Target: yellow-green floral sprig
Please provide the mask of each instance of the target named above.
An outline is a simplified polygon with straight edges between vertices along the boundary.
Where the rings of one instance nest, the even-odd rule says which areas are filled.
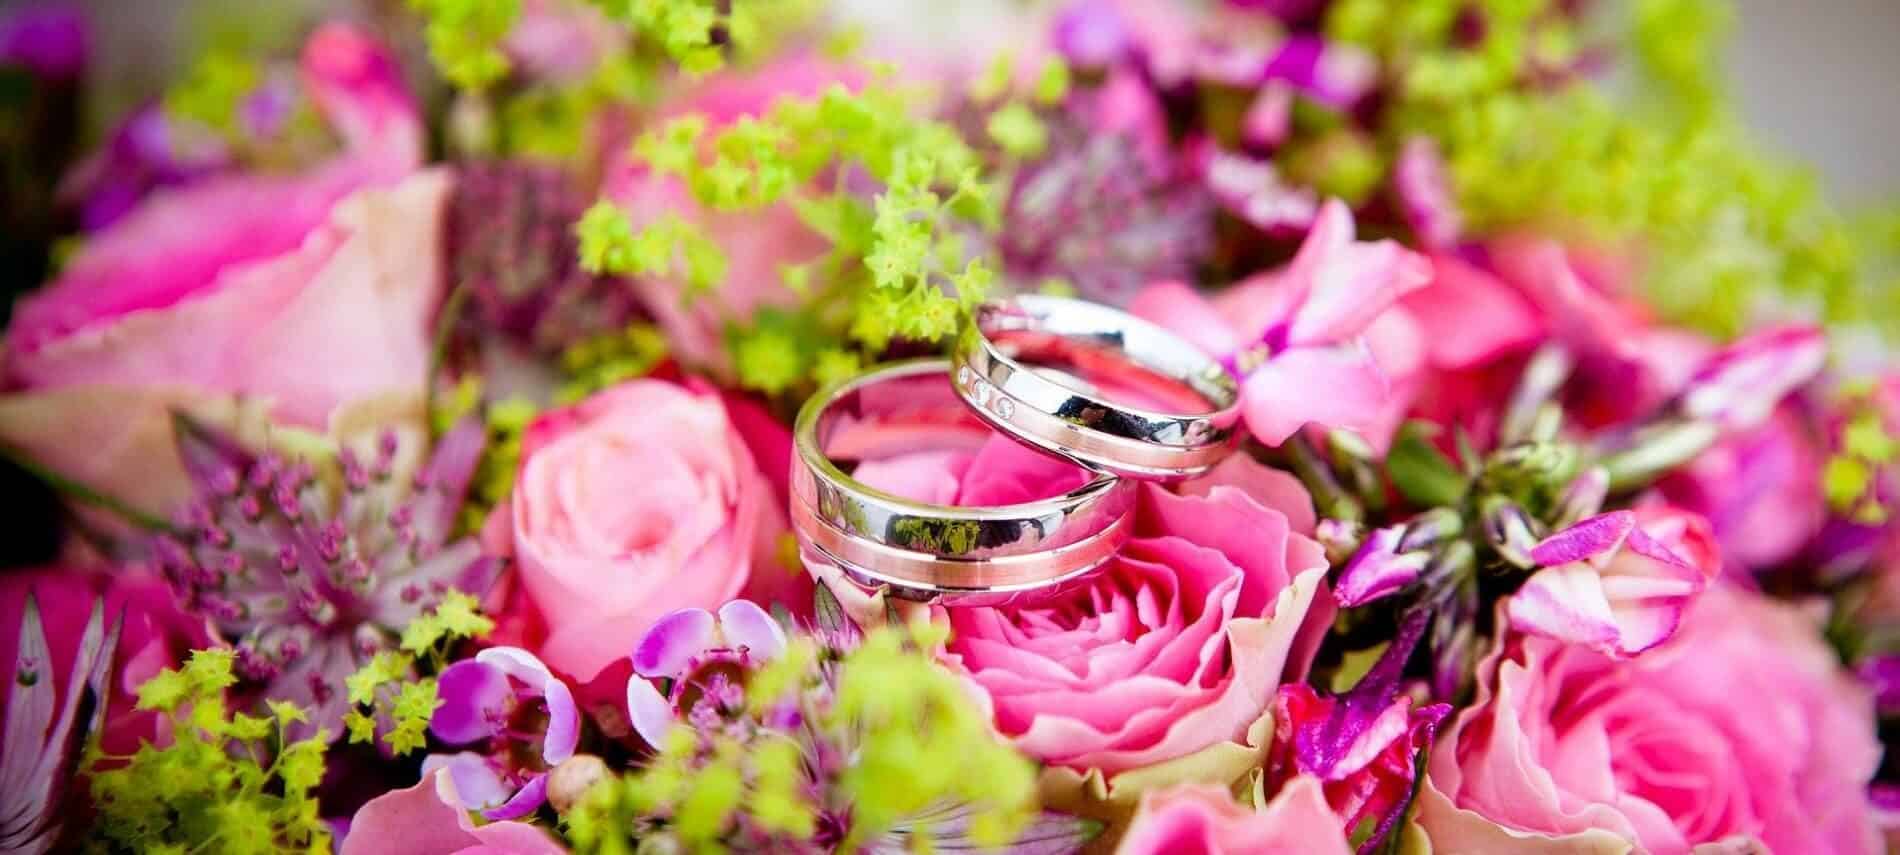
[[[306,718],[303,709],[288,703],[270,703],[270,715],[256,716],[228,709],[224,691],[236,682],[232,650],[195,650],[182,668],[163,671],[138,688],[138,709],[160,713],[170,726],[171,743],[162,748],[147,742],[129,757],[111,757],[93,744],[87,762],[92,797],[99,814],[89,832],[89,846],[106,851],[249,853],[294,851],[329,852],[331,839],[313,791],[323,777],[328,734],[319,733],[298,741],[287,740],[286,729]]]

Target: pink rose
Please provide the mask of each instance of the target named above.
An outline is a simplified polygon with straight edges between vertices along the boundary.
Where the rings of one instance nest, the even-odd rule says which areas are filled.
[[[1237,750],[1272,703],[1277,684],[1303,675],[1329,616],[1331,602],[1320,594],[1327,565],[1321,547],[1300,529],[1311,525],[1311,502],[1289,477],[1237,455],[1205,481],[1176,492],[1145,486],[1137,511],[1136,536],[1086,587],[1056,603],[1030,607],[954,609],[947,616],[954,632],[943,659],[984,691],[999,729],[1027,754],[1053,765],[1110,776],[1226,745]],[[1007,438],[994,437],[961,473],[958,500],[966,505],[1028,501],[1077,476],[1073,468],[1026,450]],[[1275,485],[1267,490],[1247,489],[1249,483]]]
[[[229,428],[244,414],[302,428],[326,429],[343,405],[390,393],[418,393],[427,370],[430,320],[439,299],[438,217],[448,188],[443,174],[416,171],[423,157],[423,128],[391,59],[381,47],[356,30],[333,24],[313,33],[301,59],[306,91],[346,146],[338,156],[300,175],[232,174],[153,193],[127,216],[95,235],[49,287],[22,300],[7,336],[7,371],[24,392],[0,402],[0,437],[61,473],[155,513],[166,513],[189,492],[171,441],[169,410],[181,408]]]
[[[779,205],[762,212],[721,213],[702,208],[677,177],[653,173],[635,158],[612,164],[602,192],[642,225],[667,214],[676,214],[701,227],[727,256],[726,278],[717,285],[718,300],[686,298],[682,283],[671,277],[644,277],[634,282],[649,310],[664,330],[673,353],[684,363],[723,374],[730,370],[721,339],[727,321],[745,321],[759,308],[794,306],[800,298],[783,284],[780,267],[820,257],[829,244],[803,225],[789,205]],[[779,98],[814,97],[833,84],[850,82],[846,71],[805,55],[749,71],[723,71],[709,77],[661,107],[654,124],[693,113],[706,118],[709,134],[743,118],[764,115]]]
[[[363,805],[355,814],[340,847],[340,855],[372,855],[399,851],[411,855],[565,855],[566,850],[536,825],[514,821],[492,822],[476,826],[450,775],[440,771],[431,771],[412,787],[386,792]]]
[[[548,624],[549,634],[535,652],[552,668],[587,684],[614,660],[622,660],[658,617],[682,607],[714,608],[744,591],[759,567],[776,570],[771,557],[784,522],[771,490],[718,393],[704,386],[643,379],[612,387],[576,404],[542,414],[524,434],[521,466],[506,516],[522,588]]]
[[[1353,851],[1339,827],[1339,819],[1328,806],[1318,779],[1302,776],[1291,781],[1259,812],[1237,804],[1225,789],[1203,785],[1185,785],[1144,795],[1133,821],[1115,851],[1119,855],[1344,855]]]
[[[137,686],[167,668],[175,667],[189,650],[213,643],[206,624],[179,611],[169,588],[162,580],[129,570],[116,574],[78,568],[46,568],[10,571],[0,576],[0,662],[11,668],[17,652],[19,629],[28,594],[35,596],[52,659],[50,674],[63,684],[96,600],[104,598],[106,627],[124,615],[102,740],[106,752],[129,755],[143,741],[156,741],[170,736],[159,731],[157,714],[135,710]]]
[[[1880,759],[1869,693],[1840,666],[1807,613],[1736,587],[1717,584],[1701,595],[1672,640],[1633,659],[1617,660],[1584,647],[1539,637],[1512,636],[1480,666],[1480,695],[1438,742],[1420,799],[1420,821],[1438,851],[1467,853],[1616,852],[1684,853],[1704,844],[1758,839],[1779,854],[1880,852],[1865,789]]]

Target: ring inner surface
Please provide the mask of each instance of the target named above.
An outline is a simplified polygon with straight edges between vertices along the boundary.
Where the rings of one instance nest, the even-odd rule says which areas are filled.
[[[911,554],[917,561],[978,561],[1048,553],[1107,533],[1132,508],[1132,486],[1082,469],[1065,494],[1056,483],[1048,495],[1009,505],[970,507],[953,505],[956,484],[895,484],[891,479],[895,466],[955,482],[988,442],[1009,442],[971,411],[951,386],[947,361],[932,360],[879,370],[836,391],[814,416],[801,417],[797,435],[799,462],[793,473],[794,500],[803,503],[815,522],[865,542],[861,551],[895,561],[892,551]]]

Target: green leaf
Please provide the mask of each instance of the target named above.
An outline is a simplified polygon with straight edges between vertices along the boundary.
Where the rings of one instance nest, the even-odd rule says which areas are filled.
[[[1452,460],[1437,449],[1428,439],[1436,429],[1425,422],[1413,421],[1406,424],[1395,439],[1386,459],[1387,473],[1396,488],[1413,504],[1420,507],[1434,507],[1454,505],[1461,501],[1469,485],[1469,479],[1461,473]]]

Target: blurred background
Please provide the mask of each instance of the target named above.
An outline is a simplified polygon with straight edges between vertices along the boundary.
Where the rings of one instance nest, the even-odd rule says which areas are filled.
[[[1792,157],[1814,164],[1837,202],[1849,208],[1888,200],[1900,193],[1900,160],[1894,144],[1900,140],[1900,4],[1897,0],[1734,0],[1736,16],[1728,73],[1740,111],[1769,144]],[[356,14],[395,14],[402,0],[270,0],[76,0],[99,25],[94,54],[98,77],[115,96],[88,108],[93,116],[108,116],[160,93],[165,80],[153,70],[180,68],[205,32],[232,28],[289,29],[306,13],[347,6]],[[914,33],[921,49],[942,48],[941,33],[969,32],[968,22],[987,19],[999,8],[1021,4],[1007,0],[906,3],[889,0],[838,0],[836,5],[848,15]],[[0,0],[1,8],[37,0]]]

